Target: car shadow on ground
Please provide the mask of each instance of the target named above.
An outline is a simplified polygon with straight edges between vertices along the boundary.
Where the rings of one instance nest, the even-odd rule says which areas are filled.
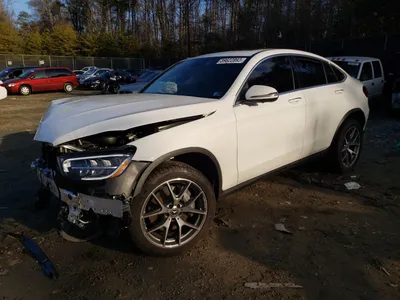
[[[33,141],[34,134],[30,132],[22,132],[11,134],[0,137],[0,187],[1,191],[0,198],[0,224],[3,228],[14,232],[19,231],[33,231],[41,233],[47,232],[55,227],[55,212],[56,206],[54,202],[45,210],[39,210],[35,208],[36,195],[39,185],[35,174],[30,168],[31,162],[40,156],[40,144]]]

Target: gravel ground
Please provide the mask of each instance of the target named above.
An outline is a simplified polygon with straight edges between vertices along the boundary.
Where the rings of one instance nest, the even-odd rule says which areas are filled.
[[[59,280],[50,280],[43,276],[39,267],[22,249],[18,242],[8,237],[0,245],[0,297],[7,299],[333,299],[400,299],[400,210],[399,206],[400,184],[400,121],[377,114],[372,117],[368,125],[364,150],[356,173],[346,176],[339,176],[321,171],[320,164],[307,165],[260,181],[243,190],[219,201],[216,221],[205,240],[191,251],[180,256],[169,258],[157,258],[140,255],[133,248],[126,233],[116,239],[103,238],[91,243],[69,243],[60,238],[54,228],[54,207],[37,211],[33,206],[38,183],[29,167],[31,161],[39,155],[39,146],[32,141],[34,131],[50,100],[65,97],[63,93],[34,94],[28,97],[9,97],[0,103],[0,226],[14,232],[22,232],[34,238],[55,264],[60,274]],[[343,184],[354,180],[362,186],[359,190],[347,191]],[[248,288],[245,283],[276,284],[269,288]],[[283,223],[292,234],[285,234],[275,230],[275,223]],[[89,93],[76,91],[71,96]],[[297,288],[285,283],[296,284]]]

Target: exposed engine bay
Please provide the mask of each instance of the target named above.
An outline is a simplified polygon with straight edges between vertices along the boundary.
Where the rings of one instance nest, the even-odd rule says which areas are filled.
[[[86,152],[106,150],[118,148],[128,144],[136,140],[159,132],[165,130],[202,118],[204,115],[165,121],[152,124],[148,124],[124,131],[112,131],[98,134],[75,140],[58,146],[58,153]]]

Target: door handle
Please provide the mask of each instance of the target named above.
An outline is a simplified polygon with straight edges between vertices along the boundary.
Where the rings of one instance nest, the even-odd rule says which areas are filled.
[[[336,94],[340,94],[344,92],[344,89],[337,89],[339,90],[335,90],[334,93]]]
[[[288,102],[291,103],[297,103],[301,101],[303,99],[300,97],[296,97],[298,98],[289,99]]]

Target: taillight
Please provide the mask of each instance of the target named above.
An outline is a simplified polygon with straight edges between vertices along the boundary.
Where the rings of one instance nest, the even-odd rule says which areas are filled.
[[[368,98],[368,91],[366,87],[364,85],[363,87],[363,91],[364,95]]]

